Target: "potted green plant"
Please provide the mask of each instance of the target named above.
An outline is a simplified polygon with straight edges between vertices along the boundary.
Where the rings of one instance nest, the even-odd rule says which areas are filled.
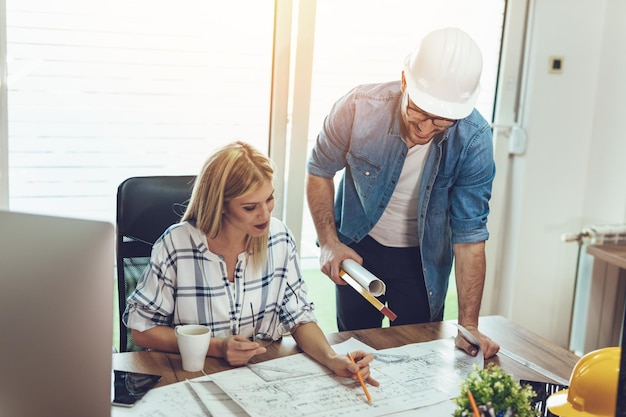
[[[536,394],[530,386],[522,387],[520,383],[513,379],[511,375],[506,373],[497,365],[490,363],[485,369],[478,369],[475,365],[474,369],[461,384],[459,396],[453,400],[457,406],[453,415],[456,417],[473,416],[474,411],[468,391],[470,391],[477,407],[482,406],[492,408],[495,415],[499,415],[511,417],[537,417],[541,411],[532,409],[532,401]]]

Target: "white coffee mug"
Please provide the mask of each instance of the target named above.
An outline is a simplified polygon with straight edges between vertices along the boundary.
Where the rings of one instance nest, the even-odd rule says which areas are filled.
[[[210,329],[204,325],[191,324],[189,325],[180,325],[175,327],[175,332],[177,339],[179,349],[182,359],[182,365],[184,370],[190,372],[196,372],[201,371],[204,367],[205,358],[209,347],[211,336]]]

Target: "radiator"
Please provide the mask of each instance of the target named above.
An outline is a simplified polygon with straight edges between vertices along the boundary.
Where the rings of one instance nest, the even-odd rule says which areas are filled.
[[[603,261],[598,260],[587,252],[589,245],[626,245],[626,224],[616,224],[612,225],[593,225],[586,227],[578,233],[562,235],[562,240],[566,242],[577,242],[579,246],[576,268],[573,300],[570,326],[569,349],[580,356],[593,350],[603,347],[619,345],[622,327],[622,319],[624,312],[624,300],[626,296],[626,270],[610,265]]]

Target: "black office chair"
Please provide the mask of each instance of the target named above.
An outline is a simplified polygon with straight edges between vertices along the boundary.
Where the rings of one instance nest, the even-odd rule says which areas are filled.
[[[120,352],[140,350],[133,342],[131,334],[122,321],[122,316],[126,307],[126,299],[135,288],[138,280],[149,262],[152,247],[154,243],[169,226],[179,221],[184,213],[191,194],[195,176],[148,176],[128,178],[119,185],[117,193],[117,274],[118,304],[120,336]]]

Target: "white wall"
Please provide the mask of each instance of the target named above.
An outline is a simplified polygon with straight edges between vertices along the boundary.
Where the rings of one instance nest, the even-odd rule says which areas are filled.
[[[505,248],[497,285],[501,287],[496,313],[505,315],[517,323],[562,346],[567,348],[577,250],[577,244],[561,242],[562,233],[578,232],[585,226],[595,223],[620,223],[626,221],[626,143],[621,126],[626,113],[626,79],[622,76],[626,65],[626,28],[622,23],[626,12],[626,3],[621,0],[533,0],[531,4],[521,124],[527,131],[528,145],[525,154],[511,158],[507,221],[500,241]],[[554,55],[563,57],[563,72],[559,74],[549,73],[549,58]]]
[[[622,0],[607,0],[602,44],[598,46],[601,54],[594,112],[594,121],[590,138],[590,152],[588,162],[589,169],[585,189],[585,199],[583,213],[584,224],[607,223],[626,223],[626,132],[623,127],[626,117],[626,81],[624,77],[626,69],[626,28],[623,23],[626,16],[626,3]]]

